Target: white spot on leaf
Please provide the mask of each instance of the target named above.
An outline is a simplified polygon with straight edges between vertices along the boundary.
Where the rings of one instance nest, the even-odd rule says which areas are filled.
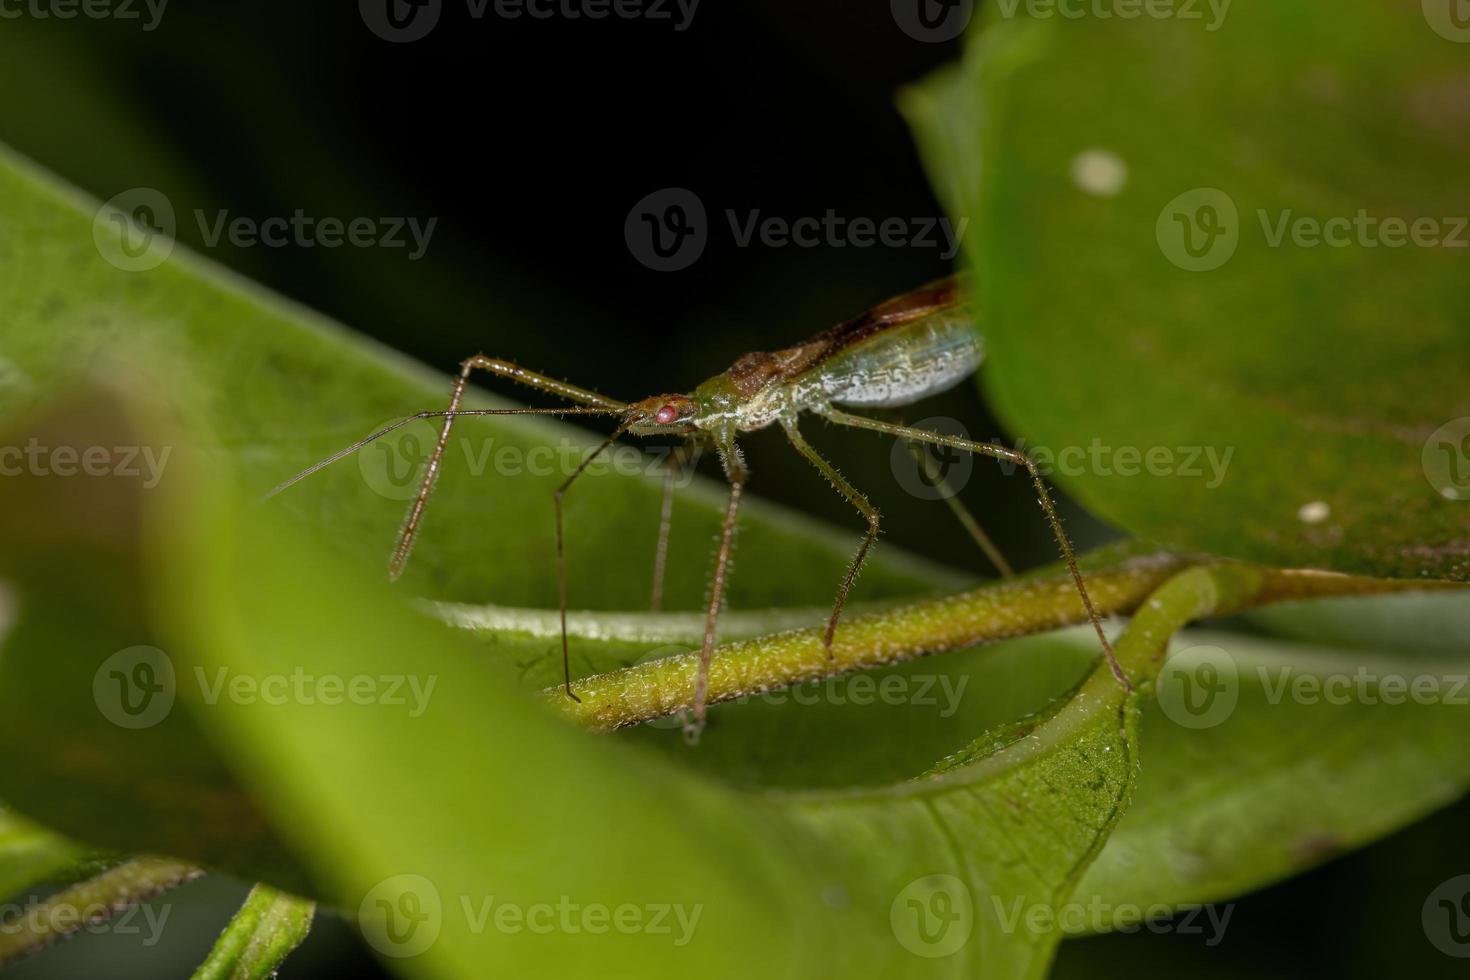
[[[1121,191],[1127,182],[1128,170],[1123,160],[1111,151],[1096,148],[1083,151],[1071,163],[1071,176],[1075,185],[1086,193],[1102,197],[1114,197]]]

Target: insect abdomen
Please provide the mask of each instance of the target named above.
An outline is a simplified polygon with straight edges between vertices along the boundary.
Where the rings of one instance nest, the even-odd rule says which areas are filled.
[[[891,407],[909,404],[948,389],[973,374],[983,359],[983,346],[964,307],[951,307],[919,320],[889,328],[825,362],[820,371],[822,393],[831,401],[852,406]]]

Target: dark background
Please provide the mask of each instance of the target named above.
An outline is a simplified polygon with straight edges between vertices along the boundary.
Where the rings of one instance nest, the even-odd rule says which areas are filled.
[[[444,371],[479,349],[623,398],[690,387],[748,350],[783,346],[949,270],[938,247],[738,247],[724,218],[727,208],[746,216],[928,219],[941,214],[893,100],[897,90],[957,56],[958,45],[917,42],[897,27],[886,3],[703,0],[686,31],[669,21],[470,18],[464,0],[445,0],[442,21],[424,40],[391,44],[368,31],[355,3],[172,2],[152,32],[137,21],[0,18],[0,139],[102,200],[137,185],[161,189],[175,205],[179,240],[212,259]],[[1082,978],[1133,974],[1284,977],[1452,976],[1464,967],[1433,950],[1419,926],[1420,903],[1439,880],[1470,865],[1464,804],[1394,838],[1238,903],[1223,945],[1207,950],[1198,937],[1134,935],[1065,944],[1056,976]],[[88,936],[16,970],[16,977],[187,975],[242,894],[234,883],[205,880],[176,895],[163,943],[143,950],[135,937]],[[208,246],[192,214],[247,216],[438,219],[425,256],[412,262],[405,249]],[[887,540],[982,574],[985,565],[938,505],[917,502],[894,485],[886,446],[862,435],[817,431],[812,436],[885,511]],[[709,212],[709,246],[690,267],[673,273],[649,270],[632,255],[623,234],[630,208],[647,194],[669,186],[692,189]],[[980,465],[964,496],[1017,565],[1051,559],[1050,539],[1025,486]],[[751,440],[755,492],[857,528],[846,507],[775,438]],[[286,977],[373,976],[376,966],[341,924],[323,924],[283,972]],[[1010,436],[967,386],[909,416],[955,416],[977,437]],[[1069,508],[1069,526],[1084,547],[1110,534]]]

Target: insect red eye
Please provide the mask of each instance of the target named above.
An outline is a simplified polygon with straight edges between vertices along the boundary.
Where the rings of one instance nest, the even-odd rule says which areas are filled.
[[[665,425],[669,424],[677,419],[678,413],[674,405],[665,405],[660,408],[656,414],[655,419],[658,424]]]

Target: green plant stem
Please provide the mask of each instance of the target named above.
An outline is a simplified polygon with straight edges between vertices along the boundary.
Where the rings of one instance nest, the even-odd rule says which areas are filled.
[[[122,911],[187,882],[204,872],[196,865],[168,858],[138,857],[124,862],[92,878],[62,890],[46,900],[29,905],[17,919],[6,922],[0,932],[0,967],[22,957],[33,954],[93,923],[103,921]]]
[[[315,904],[258,883],[252,889],[244,903],[218,939],[209,956],[193,975],[193,980],[260,980],[275,976],[282,962],[307,936],[314,916]]]
[[[813,627],[725,645],[715,651],[710,667],[709,698],[713,704],[860,669],[867,669],[1016,636],[1044,632],[1085,621],[1086,616],[1070,580],[1062,573],[988,585],[958,594],[852,617],[840,626],[829,657],[821,644],[822,629]],[[1448,587],[1446,583],[1375,579],[1301,570],[1281,570],[1163,553],[1130,558],[1111,566],[1087,570],[1087,586],[1102,615],[1134,614],[1157,588],[1187,568],[1207,568],[1211,575],[1231,576],[1230,568],[1254,576],[1255,586],[1240,595],[1219,593],[1210,608],[1200,607],[1193,616],[1223,614],[1273,602],[1329,596],[1360,595]],[[581,680],[573,686],[581,703],[568,700],[558,687],[544,695],[570,717],[591,728],[604,731],[674,714],[692,705],[698,655],[694,653],[648,662]],[[1143,665],[1124,666],[1131,674]]]

